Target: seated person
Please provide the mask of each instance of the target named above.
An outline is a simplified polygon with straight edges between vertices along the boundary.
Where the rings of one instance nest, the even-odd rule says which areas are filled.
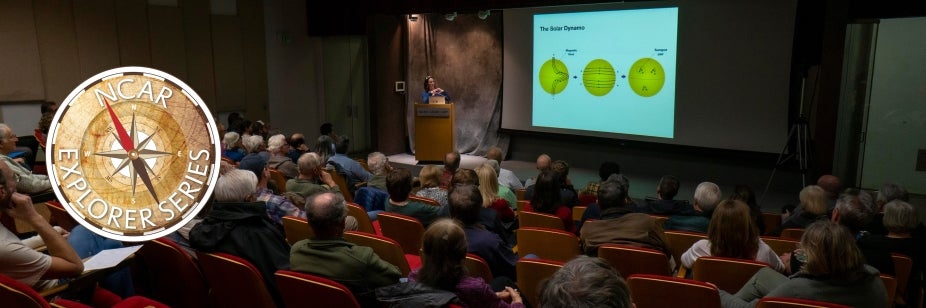
[[[497,170],[498,176],[498,182],[503,186],[512,191],[524,188],[524,186],[521,181],[513,171],[504,168],[500,168]],[[494,160],[500,165],[504,158],[501,148],[497,147],[491,147],[487,152],[486,156],[487,160]]]
[[[477,255],[486,261],[491,271],[495,277],[504,276],[510,278],[516,277],[515,266],[518,258],[502,238],[497,234],[485,229],[479,222],[480,211],[482,207],[482,197],[480,191],[475,185],[466,184],[451,187],[450,201],[450,216],[462,223],[467,240],[467,251]]]
[[[464,307],[525,307],[519,292],[511,281],[498,278],[491,285],[480,278],[472,277],[465,274],[464,265],[468,245],[464,230],[457,222],[448,218],[443,218],[432,224],[424,233],[422,243],[422,256],[423,264],[421,268],[413,271],[409,274],[409,283],[418,283],[430,288],[454,293],[459,299]],[[386,294],[395,292],[382,292]]]
[[[530,202],[524,209],[525,211],[549,214],[556,216],[562,220],[565,230],[576,234],[576,230],[572,215],[571,209],[564,203],[560,193],[560,177],[556,171],[551,170],[542,172],[538,177],[536,184],[532,186],[534,189],[534,193],[530,200]]]
[[[790,218],[782,223],[778,228],[769,232],[770,236],[780,236],[782,230],[790,228],[798,228],[802,229],[817,220],[824,220],[828,219],[827,212],[828,214],[826,192],[820,187],[816,185],[808,185],[801,190],[799,194],[800,203],[799,206],[800,209],[798,214],[790,216]]]
[[[239,169],[232,169],[220,174],[215,185],[213,206],[203,221],[192,228],[189,241],[192,247],[198,251],[228,253],[245,259],[256,267],[264,279],[264,283],[277,305],[282,307],[282,300],[276,286],[274,274],[278,269],[290,269],[289,258],[290,248],[281,229],[267,216],[265,203],[253,200],[257,190],[257,177],[253,172]]]
[[[539,291],[539,307],[576,307],[589,308],[598,307],[629,308],[634,307],[631,301],[629,288],[626,282],[616,270],[603,259],[584,256],[579,256],[566,263],[549,278],[541,283]]]
[[[888,301],[887,292],[877,269],[865,264],[865,258],[859,250],[852,234],[844,227],[826,220],[818,220],[807,227],[801,240],[802,254],[806,261],[798,268],[791,269],[796,273],[788,277],[770,268],[762,268],[734,295],[720,289],[722,307],[753,307],[761,297],[787,297],[827,302],[856,307],[884,307]]]
[[[602,211],[600,220],[586,221],[580,232],[580,244],[585,254],[591,256],[597,256],[599,246],[606,243],[629,245],[663,251],[670,259],[670,268],[674,268],[675,264],[669,253],[662,227],[651,216],[641,213],[635,213],[626,205],[626,193],[619,182],[608,180],[599,184],[598,203]]]
[[[636,211],[642,213],[667,216],[676,215],[687,215],[692,216],[699,215],[687,200],[674,200],[673,198],[677,195],[679,187],[679,181],[675,176],[667,175],[661,178],[657,185],[657,199],[647,199],[642,204],[637,206]]]
[[[408,170],[402,168],[398,168],[392,172],[386,177],[389,196],[389,200],[385,211],[392,212],[413,217],[419,220],[425,228],[441,215],[438,214],[444,207],[434,206],[417,201],[408,199],[412,186],[412,177]]]
[[[700,215],[673,215],[668,218],[663,226],[665,230],[674,230],[707,233],[711,217],[715,208],[722,198],[722,194],[719,187],[715,184],[711,182],[702,182],[696,188],[693,198],[693,208]]]
[[[387,157],[382,152],[373,152],[368,155],[367,162],[372,176],[367,182],[367,187],[370,187],[378,189],[382,191],[387,191],[386,182],[386,175],[393,169],[389,164]]]
[[[440,186],[444,187],[448,187],[450,183],[451,179],[455,172],[459,169],[461,161],[461,154],[458,152],[451,152],[445,154],[444,163],[444,167],[443,172],[441,176]]]
[[[16,150],[16,143],[18,138],[6,124],[0,123],[0,158],[14,175],[14,181],[16,181],[16,191],[24,194],[35,195],[51,192],[51,184],[47,175],[33,174],[30,169],[23,165],[23,163],[18,162],[9,156]]]
[[[439,186],[442,172],[440,168],[434,165],[425,165],[419,173],[419,181],[421,187],[414,195],[435,200],[443,206],[448,204],[447,196],[448,190]]]
[[[340,140],[336,140],[335,147],[335,154],[329,158],[329,162],[337,163],[344,171],[345,175],[345,179],[350,186],[353,187],[357,184],[369,181],[372,176],[372,174],[368,171],[357,161],[351,158],[346,155],[349,147],[349,140],[345,137],[341,137]]]
[[[310,152],[302,155],[299,159],[297,163],[299,174],[296,178],[286,181],[286,192],[291,192],[299,194],[304,197],[310,196],[316,193],[329,191],[340,193],[340,189],[327,171],[323,170],[324,166],[324,162],[320,160],[319,156],[315,153]]]
[[[237,163],[246,155],[245,151],[243,148],[241,139],[239,133],[232,131],[225,133],[223,140],[224,150],[223,148],[222,157],[227,158]]]
[[[568,176],[570,167],[568,163],[562,160],[556,160],[550,166],[550,171],[556,175],[556,183],[561,201],[559,202],[571,209],[574,206],[579,204],[578,194],[572,184]],[[525,194],[525,198],[532,201],[535,190],[536,181],[535,184],[527,188]]]
[[[765,243],[761,240],[759,232],[750,215],[750,209],[744,202],[737,200],[725,200],[718,205],[712,216],[707,234],[708,239],[702,239],[696,242],[680,257],[682,265],[691,269],[698,258],[706,256],[712,256],[759,261],[767,264],[773,269],[780,272],[785,272],[785,266],[777,254]]]
[[[355,245],[343,239],[345,227],[344,222],[347,215],[346,203],[341,193],[324,192],[310,196],[307,201],[306,214],[309,224],[314,232],[315,238],[301,240],[293,245],[290,255],[291,270],[303,272],[328,278],[347,286],[363,306],[370,307],[378,305],[373,289],[399,282],[401,273],[398,267],[383,260],[369,247]]]
[[[290,149],[288,144],[285,139],[285,135],[278,134],[270,137],[267,143],[267,150],[270,154],[270,157],[267,163],[267,166],[275,169],[281,172],[287,180],[298,176],[298,168],[296,163],[287,155]]]

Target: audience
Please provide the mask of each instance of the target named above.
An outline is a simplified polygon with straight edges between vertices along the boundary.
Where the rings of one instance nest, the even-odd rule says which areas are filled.
[[[264,139],[258,135],[251,135],[243,138],[243,143],[247,153],[238,163],[238,168],[241,169],[251,171],[256,175],[261,173],[264,168],[266,167],[270,157],[270,154],[266,151],[266,147],[264,143]]]
[[[611,243],[628,245],[659,250],[670,256],[665,236],[662,227],[650,216],[646,214],[633,212],[626,202],[626,192],[621,184],[610,178],[599,185],[598,196],[598,205],[601,210],[601,219],[586,222],[580,232],[580,244],[585,254],[591,256],[597,256],[599,246],[606,243]],[[671,261],[670,268],[674,268],[675,261]],[[538,184],[542,183],[543,175]]]
[[[368,171],[357,161],[351,158],[346,155],[349,147],[349,140],[345,138],[342,138],[336,142],[334,155],[328,159],[328,163],[336,166],[336,169],[343,172],[347,184],[352,193],[356,190],[357,185],[364,182],[368,182],[373,175]]]
[[[631,301],[629,287],[619,273],[604,260],[586,256],[579,256],[565,264],[549,278],[541,282],[539,294],[539,307],[546,308],[570,307],[577,308],[596,308],[600,307],[615,308],[629,308],[634,307]]]
[[[599,166],[598,173],[600,181],[590,181],[578,194],[583,195],[597,196],[598,185],[602,182],[607,180],[612,174],[620,174],[620,167],[618,163],[611,161],[605,161]]]
[[[709,182],[702,182],[696,188],[693,198],[693,209],[700,215],[673,215],[664,222],[664,230],[675,230],[695,232],[707,233],[712,215],[715,208],[722,198],[722,194],[720,188],[715,183]]]
[[[446,207],[433,206],[419,201],[408,199],[412,186],[412,177],[408,170],[402,168],[398,168],[387,175],[386,179],[387,183],[387,190],[389,194],[389,199],[386,208],[386,212],[392,212],[412,217],[418,220],[426,227],[439,217],[439,212]]]
[[[741,184],[734,186],[734,190],[729,199],[742,201],[748,205],[750,209],[750,215],[758,228],[761,234],[766,234],[767,230],[766,229],[761,207],[758,205],[754,191],[749,186]]]
[[[646,199],[644,204],[637,206],[637,211],[643,213],[668,216],[675,215],[699,215],[687,200],[674,200],[679,188],[679,179],[671,175],[666,175],[661,178],[657,184],[657,199]]]
[[[828,219],[827,215],[826,192],[820,186],[814,185],[809,185],[801,190],[799,194],[800,203],[794,214],[790,215],[789,219],[785,221],[775,230],[770,231],[768,235],[775,236],[780,236],[782,230],[789,228],[804,228],[815,221],[823,219]]]
[[[557,160],[551,164],[550,169],[556,176],[556,185],[560,195],[561,203],[571,209],[574,206],[579,204],[578,194],[574,188],[568,176],[569,172],[569,165],[565,161]],[[525,194],[525,198],[529,200],[533,199],[534,190],[535,190],[533,185],[527,188]]]
[[[538,175],[544,171],[550,170],[551,164],[552,164],[552,160],[550,156],[546,154],[540,154],[536,160],[535,166],[538,172]],[[536,181],[536,177],[531,177],[526,180],[524,184],[524,188],[530,188],[528,187],[533,186]]]
[[[498,195],[498,189],[499,185],[497,181],[497,176],[493,168],[489,165],[483,164],[476,168],[475,170],[478,176],[480,185],[477,187],[482,196],[482,206],[486,208],[490,208],[496,211],[500,220],[505,223],[509,223],[513,222],[515,218],[515,214],[508,202],[508,201]]]
[[[883,225],[889,232],[885,235],[875,235],[865,236],[858,239],[858,247],[863,250],[886,251],[906,255],[914,261],[906,290],[898,290],[899,293],[906,293],[906,303],[908,307],[917,307],[919,300],[918,291],[923,285],[923,271],[926,254],[926,247],[921,239],[913,237],[912,233],[920,224],[919,214],[914,206],[899,199],[895,199],[884,205]]]
[[[280,228],[268,218],[264,202],[254,200],[258,181],[253,172],[239,169],[232,169],[218,177],[214,191],[214,202],[211,210],[204,220],[190,230],[190,243],[196,251],[228,253],[245,259],[255,266],[264,278],[264,282],[279,307],[283,305],[276,287],[274,272],[280,269],[289,269],[289,255],[290,249]]]
[[[504,276],[510,278],[515,278],[515,265],[518,259],[506,242],[497,234],[486,229],[480,222],[480,212],[483,208],[483,202],[481,192],[475,185],[467,184],[453,186],[449,197],[451,217],[462,222],[467,241],[467,251],[477,255],[486,261],[494,277]]]
[[[840,179],[836,176],[827,174],[819,177],[816,185],[820,187],[825,191],[826,195],[827,205],[828,205],[826,214],[829,215],[832,211],[838,198],[843,191],[843,186]]]
[[[516,240],[513,235],[505,226],[500,219],[497,211],[493,209],[479,206],[479,223],[486,229],[498,235],[501,239],[507,243],[514,243]],[[480,187],[480,182],[477,173],[472,169],[460,168],[453,175],[450,185],[450,190],[457,186],[467,185],[471,185],[475,187]],[[438,215],[442,217],[450,217],[449,207],[444,207]]]
[[[51,192],[51,183],[47,175],[37,174],[33,174],[30,167],[25,166],[23,162],[19,162],[8,156],[16,150],[16,145],[17,137],[6,124],[0,123],[0,158],[14,175],[16,190],[21,193],[30,195],[34,195]]]
[[[287,157],[288,155],[292,161],[297,161],[300,156],[310,151],[309,147],[305,142],[305,136],[301,133],[294,133],[290,135],[287,141],[290,147]]]
[[[858,248],[852,234],[844,227],[826,220],[818,220],[807,227],[801,241],[802,253],[806,260],[800,267],[794,269],[796,273],[790,276],[786,276],[770,268],[762,268],[734,295],[720,289],[723,307],[753,307],[761,297],[787,297],[827,302],[856,307],[884,307],[888,302],[887,292],[877,269],[865,264],[864,257]]]
[[[230,131],[225,133],[223,140],[224,150],[223,148],[222,157],[227,158],[237,163],[244,157],[246,153],[242,147],[242,142],[239,133],[234,131]]]
[[[575,225],[572,216],[572,210],[563,202],[560,191],[560,177],[556,171],[549,170],[541,172],[535,185],[531,186],[534,190],[533,196],[530,199],[530,203],[525,207],[524,211],[550,214],[559,217],[562,221],[564,225],[564,229],[569,232],[576,233]]]
[[[307,197],[320,192],[330,191],[340,193],[340,189],[327,171],[323,170],[324,163],[316,153],[311,152],[302,155],[299,159],[297,166],[299,170],[299,174],[296,178],[286,181],[286,191],[296,193],[304,197]]]
[[[441,204],[441,206],[446,206],[448,203],[448,190],[440,187],[440,180],[442,173],[441,169],[434,165],[425,165],[419,173],[419,180],[420,186],[419,190],[415,192],[416,196],[422,197],[434,200]]]
[[[895,183],[887,182],[882,185],[876,194],[875,205],[875,213],[872,220],[866,228],[871,234],[884,235],[888,234],[888,231],[883,223],[884,215],[884,206],[891,201],[898,200],[906,202],[909,202],[909,197],[908,193],[904,187]],[[922,229],[919,225],[916,229]]]
[[[355,245],[343,239],[345,228],[344,222],[347,215],[346,202],[340,193],[323,192],[308,197],[305,210],[308,222],[314,233],[314,238],[304,239],[294,244],[290,253],[291,269],[332,279],[348,287],[364,308],[377,306],[373,289],[397,283],[402,275],[398,267],[383,260],[369,247]]]
[[[326,165],[324,169],[332,170],[336,170],[335,168],[341,165],[328,167],[327,165],[331,157],[335,156],[335,147],[336,147],[334,139],[333,139],[327,135],[320,135],[317,139],[315,144],[313,148],[313,152],[317,154],[321,162]]]
[[[682,265],[691,269],[697,259],[704,256],[713,256],[740,259],[753,260],[766,263],[773,269],[780,272],[785,272],[785,266],[777,254],[765,243],[761,239],[757,228],[751,218],[749,207],[744,202],[737,200],[725,200],[718,205],[712,216],[707,234],[708,238],[697,241],[680,257]]]
[[[869,194],[863,191],[855,189],[848,189],[839,196],[834,209],[831,220],[847,228],[857,241],[864,241],[870,234],[862,229],[869,224],[873,215],[874,202]],[[893,261],[889,251],[867,247],[859,247],[866,263],[883,273],[893,276],[895,274]]]
[[[372,174],[371,177],[367,183],[367,187],[375,188],[385,192],[387,191],[386,182],[386,176],[390,170],[392,170],[387,158],[382,152],[373,152],[368,155],[367,160],[368,165]]]
[[[454,151],[445,154],[444,163],[443,162],[444,167],[443,172],[441,176],[440,186],[444,187],[448,187],[451,179],[453,175],[457,170],[460,166],[461,160],[461,156],[459,152]]]
[[[629,192],[630,187],[629,180],[627,177],[621,174],[613,174],[605,181],[615,181],[620,185],[626,196],[625,199],[625,206],[632,209],[636,207],[634,200],[630,197]],[[587,221],[591,219],[601,219],[601,210],[597,202],[597,193],[595,196],[596,202],[588,205],[582,216],[581,221],[576,224],[577,230],[581,230],[582,225]]]
[[[517,210],[517,194],[508,187],[499,182],[498,189],[498,195],[507,201],[509,205],[512,210]],[[484,164],[492,168],[497,174],[501,170],[498,161],[492,159],[488,159]],[[499,176],[499,181],[501,178]]]
[[[290,145],[287,143],[283,134],[278,134],[270,137],[267,143],[267,150],[270,154],[267,166],[275,169],[281,172],[287,180],[298,177],[298,167],[294,160],[287,155],[290,151]]]
[[[418,282],[432,288],[453,292],[462,302],[464,307],[525,307],[520,294],[512,284],[506,285],[501,289],[498,285],[494,288],[480,278],[468,276],[463,263],[467,252],[467,239],[463,228],[457,223],[450,219],[441,219],[436,222],[425,231],[422,242],[422,267],[409,273],[409,281]]]
[[[510,170],[499,167],[496,172],[498,175],[498,182],[502,185],[511,190],[515,190],[524,188],[524,186],[516,174]],[[486,156],[487,160],[494,160],[500,165],[503,160],[504,162],[504,156],[501,148],[496,146],[490,148],[487,152]]]

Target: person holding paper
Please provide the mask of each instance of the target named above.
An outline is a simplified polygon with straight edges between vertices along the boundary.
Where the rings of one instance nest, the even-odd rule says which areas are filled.
[[[422,104],[428,104],[431,97],[443,97],[446,103],[450,103],[451,99],[450,93],[436,86],[435,79],[430,75],[424,80],[423,85],[425,90],[422,94]]]

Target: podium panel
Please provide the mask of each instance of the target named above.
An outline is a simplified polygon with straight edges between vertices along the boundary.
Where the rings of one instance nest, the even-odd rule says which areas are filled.
[[[454,104],[415,104],[414,108],[415,116],[415,158],[419,161],[443,161],[445,154],[455,150],[455,133]]]

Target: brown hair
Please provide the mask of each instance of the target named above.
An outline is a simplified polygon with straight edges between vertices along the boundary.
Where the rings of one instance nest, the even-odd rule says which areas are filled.
[[[759,242],[759,232],[750,215],[750,210],[747,204],[738,200],[724,200],[715,209],[709,224],[707,235],[710,243],[711,256],[745,259],[755,259],[758,250]]]
[[[419,282],[432,287],[449,291],[454,291],[458,282],[467,274],[463,262],[467,253],[467,242],[463,228],[454,220],[447,218],[442,218],[431,224],[424,233],[422,237],[422,267],[418,270]]]
[[[440,179],[442,174],[442,170],[438,167],[434,165],[425,165],[419,173],[419,178],[422,188],[426,188],[437,187],[440,185]]]
[[[818,220],[807,227],[800,241],[802,247],[807,257],[806,261],[800,270],[811,275],[821,276],[836,275],[852,271],[864,266],[866,260],[857,246],[854,237],[847,228],[828,220]]]

